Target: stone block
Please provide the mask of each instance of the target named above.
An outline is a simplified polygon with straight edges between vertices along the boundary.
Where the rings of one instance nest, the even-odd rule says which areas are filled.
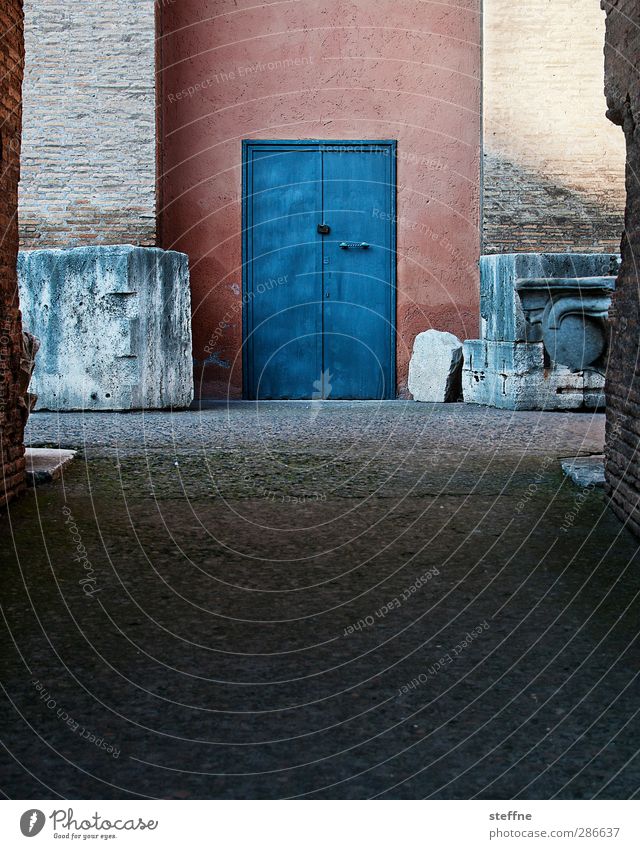
[[[615,276],[564,278],[526,278],[516,280],[516,291],[520,298],[527,323],[527,334],[536,329],[541,333],[546,352],[553,363],[564,365],[575,371],[604,368],[609,333],[607,320],[615,285]]]
[[[469,340],[464,343],[464,363],[462,377],[464,401],[468,403],[479,404],[511,410],[557,410],[598,409],[604,405],[604,377],[596,371],[573,372],[562,366],[553,366],[545,362],[543,343],[516,343]]]
[[[32,390],[38,397],[36,410],[109,410],[156,409],[188,406],[193,398],[191,323],[188,260],[185,254],[153,248],[118,245],[21,252],[18,264],[20,295],[25,327],[42,341],[32,381]]]
[[[62,476],[65,469],[74,459],[76,452],[71,450],[44,448],[27,448],[25,453],[27,481],[29,486],[36,486],[40,484],[50,483],[58,479]]]
[[[464,363],[464,369],[489,370],[500,372],[512,371],[518,374],[523,374],[544,368],[544,347],[542,343],[490,342],[483,340],[468,340],[463,343]]]
[[[413,353],[409,364],[408,387],[415,400],[425,402],[454,402],[460,400],[461,393],[462,343],[454,334],[431,329],[417,335],[414,342]]]
[[[482,338],[491,341],[504,341],[511,342],[524,341],[537,342],[541,340],[541,328],[527,325],[519,296],[516,291],[516,280],[531,278],[572,278],[605,276],[617,271],[617,256],[613,254],[592,254],[523,253],[519,254],[502,254],[482,256],[480,260],[481,281],[480,306],[482,329]]]
[[[564,473],[567,476],[578,486],[583,487],[604,487],[605,483],[604,460],[604,455],[590,455],[592,456],[569,458],[561,461],[561,466]]]

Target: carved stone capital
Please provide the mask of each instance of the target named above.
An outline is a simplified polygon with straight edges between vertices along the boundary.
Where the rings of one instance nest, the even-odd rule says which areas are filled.
[[[541,334],[545,349],[552,362],[566,366],[575,371],[582,371],[589,368],[596,369],[603,363],[608,343],[608,331],[607,318],[615,283],[615,277],[587,277],[583,278],[533,278],[516,280],[516,290],[520,297],[527,324]]]

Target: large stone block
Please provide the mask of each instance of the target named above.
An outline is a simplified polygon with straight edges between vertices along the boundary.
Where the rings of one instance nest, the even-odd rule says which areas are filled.
[[[516,291],[516,280],[528,278],[570,278],[595,277],[617,273],[618,257],[614,254],[531,254],[523,253],[482,256],[480,260],[481,282],[480,305],[483,340],[512,342],[525,341],[537,342],[541,340],[540,330],[527,325],[519,296]]]
[[[460,400],[461,390],[462,344],[456,335],[431,329],[417,335],[414,342],[413,353],[409,364],[408,387],[415,401],[432,402],[454,402]]]
[[[188,259],[183,253],[123,245],[21,252],[18,265],[20,293],[25,327],[42,340],[31,387],[38,397],[37,410],[110,410],[153,409],[188,406],[193,397],[191,322]]]
[[[543,343],[496,342],[481,340],[470,340],[464,342],[464,364],[462,376],[464,402],[491,406],[511,410],[559,410],[598,409],[604,405],[604,377],[596,371],[573,372],[564,366],[551,366],[546,362]]]

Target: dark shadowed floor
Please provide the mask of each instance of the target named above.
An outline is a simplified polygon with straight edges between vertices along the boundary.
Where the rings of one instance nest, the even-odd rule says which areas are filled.
[[[312,402],[217,405],[199,413],[34,415],[28,431],[29,444],[78,448],[79,456],[61,482],[34,491],[2,516],[3,712],[2,792],[12,798],[211,797],[420,798],[627,798],[640,789],[639,570],[637,542],[606,508],[602,490],[580,489],[562,476],[559,458],[602,451],[604,417],[581,414],[509,413],[460,405]]]

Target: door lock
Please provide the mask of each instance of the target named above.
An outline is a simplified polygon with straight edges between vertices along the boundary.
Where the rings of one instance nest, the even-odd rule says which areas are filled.
[[[328,235],[330,232],[330,226],[326,224],[322,223],[317,225],[317,232],[322,235]]]

